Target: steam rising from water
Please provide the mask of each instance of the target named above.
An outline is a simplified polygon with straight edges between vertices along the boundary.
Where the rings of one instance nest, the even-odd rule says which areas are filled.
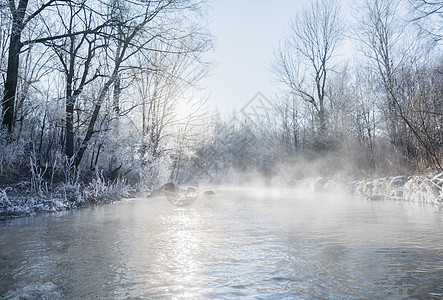
[[[211,187],[216,194],[211,196],[201,195],[192,205],[182,208],[172,206],[163,198],[141,199],[67,213],[12,220],[7,224],[0,224],[0,248],[5,259],[0,260],[0,270],[7,270],[0,279],[0,296],[9,299],[31,294],[42,297],[56,295],[60,298],[81,299],[91,297],[107,299],[116,298],[165,298],[216,299],[239,298],[292,299],[333,298],[337,299],[374,298],[401,298],[405,295],[418,298],[427,298],[442,292],[440,288],[443,257],[440,249],[443,238],[442,211],[435,206],[391,201],[372,202],[336,193],[313,192],[311,188],[300,184],[297,188],[271,187],[264,185],[252,185],[248,187]]]

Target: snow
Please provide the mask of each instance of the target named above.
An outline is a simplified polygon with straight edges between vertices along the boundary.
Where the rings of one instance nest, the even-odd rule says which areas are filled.
[[[368,182],[362,181],[358,182],[355,188],[356,193],[369,198],[377,196],[381,196],[386,199],[412,201],[439,204],[443,204],[443,172],[438,174],[430,174],[426,176],[420,175],[410,176],[402,175],[402,176],[378,178]]]
[[[34,190],[27,188],[21,188],[17,186],[15,188],[9,187],[0,190],[0,218],[10,216],[20,216],[32,214],[39,212],[53,212],[74,209],[79,207],[88,203],[95,204],[102,202],[108,202],[130,196],[130,185],[123,180],[118,180],[115,182],[106,182],[102,177],[98,177],[86,186],[79,183],[67,184],[62,183],[51,191]]]
[[[428,203],[443,205],[443,172],[426,175],[416,175],[412,176],[402,175],[398,176],[382,177],[369,180],[350,180],[334,179],[322,177],[318,177],[310,180],[303,180],[298,182],[298,186],[307,186],[312,190],[316,192],[327,192],[344,191],[364,197],[369,200],[380,200],[385,199],[389,200],[408,201]]]
[[[28,190],[19,189],[15,190],[10,187],[0,190],[0,217],[28,215],[38,212],[53,212],[78,208],[86,203],[97,203],[103,200],[111,200],[130,196],[131,192],[129,184],[123,180],[112,183],[106,183],[102,178],[98,177],[86,186],[78,184],[63,184],[57,187],[53,192],[41,193],[32,193]],[[330,178],[320,177],[298,181],[297,185],[306,187],[316,192],[333,192],[341,190],[361,196],[371,200],[379,200],[383,199],[429,203],[443,205],[443,172],[426,175],[402,176],[376,178],[371,180],[335,180]]]

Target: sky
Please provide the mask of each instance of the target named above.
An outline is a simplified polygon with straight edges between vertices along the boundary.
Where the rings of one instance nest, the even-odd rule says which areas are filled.
[[[306,0],[278,0],[274,1],[260,0],[256,1],[250,0],[215,0],[212,5],[212,10],[209,16],[210,25],[209,29],[215,37],[215,46],[213,51],[208,54],[208,58],[215,63],[214,67],[210,75],[203,83],[207,88],[210,94],[208,103],[211,108],[217,106],[220,112],[228,113],[235,109],[239,110],[260,91],[265,97],[269,98],[275,94],[276,87],[270,75],[269,68],[275,50],[289,28],[289,24],[299,10],[310,1]]]

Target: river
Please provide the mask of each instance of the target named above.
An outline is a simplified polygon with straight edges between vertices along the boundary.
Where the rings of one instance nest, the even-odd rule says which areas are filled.
[[[218,191],[217,195],[198,198],[191,206],[181,208],[173,206],[163,198],[128,199],[109,205],[0,221],[0,299],[434,299],[443,299],[443,207],[426,204],[389,201],[368,201],[348,196],[303,193],[295,190],[247,189],[226,188]]]

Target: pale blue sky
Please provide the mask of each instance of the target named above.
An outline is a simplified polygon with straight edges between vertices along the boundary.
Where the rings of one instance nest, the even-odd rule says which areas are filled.
[[[261,0],[257,1],[251,0],[216,0],[213,4],[213,8],[209,17],[211,33],[216,36],[215,49],[208,57],[216,63],[211,75],[204,82],[211,94],[209,106],[217,105],[222,112],[228,112],[234,109],[239,109],[251,99],[260,90],[266,97],[270,97],[276,92],[269,74],[268,69],[274,50],[288,29],[291,20],[299,10],[310,1],[306,0],[277,0],[273,1]]]

